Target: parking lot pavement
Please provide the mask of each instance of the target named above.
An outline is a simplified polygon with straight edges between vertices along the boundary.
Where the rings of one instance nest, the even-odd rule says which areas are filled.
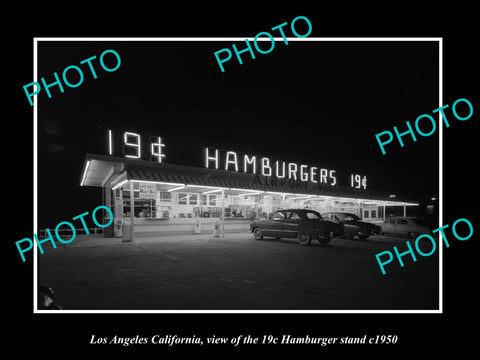
[[[276,239],[253,240],[250,234],[227,234],[225,238],[214,238],[210,235],[197,235],[156,239],[147,239],[134,243],[122,243],[120,239],[89,238],[67,247],[47,250],[45,254],[39,256],[39,283],[51,286],[56,294],[56,300],[64,309],[83,310],[274,310],[438,310],[438,254],[413,262],[411,258],[404,257],[405,267],[401,268],[397,261],[386,266],[387,275],[382,275],[374,255],[395,245],[402,249],[406,239],[374,235],[366,241],[341,239],[334,239],[327,246],[314,242],[309,246],[300,246],[293,240]]]

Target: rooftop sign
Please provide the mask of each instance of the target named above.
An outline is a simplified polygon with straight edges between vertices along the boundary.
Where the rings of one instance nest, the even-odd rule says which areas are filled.
[[[327,186],[331,188],[339,187],[363,190],[367,190],[367,176],[350,172],[348,179],[338,179],[336,170],[323,168],[316,166],[273,159],[267,157],[217,149],[217,148],[206,147],[203,151],[204,168],[256,175],[256,177],[262,177],[291,183],[304,184],[312,184],[322,187]],[[132,132],[108,129],[107,134],[107,151],[109,155],[140,159],[160,163],[164,162],[166,155],[166,146],[162,141],[161,137],[157,136],[144,135]]]
[[[211,168],[219,170],[231,171],[268,177],[279,179],[286,181],[300,183],[298,182],[310,183],[335,187],[337,184],[337,179],[336,170],[292,162],[282,161],[255,155],[249,155],[236,152],[217,149],[207,147],[204,150],[204,164],[205,168]],[[367,177],[357,174],[350,174],[350,187],[357,189],[367,189]],[[347,186],[344,182],[342,186]]]

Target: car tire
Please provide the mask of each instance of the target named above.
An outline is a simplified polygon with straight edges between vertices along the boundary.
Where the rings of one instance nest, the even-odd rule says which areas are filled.
[[[306,233],[298,233],[297,238],[297,242],[301,245],[309,245],[311,241],[311,237],[310,234]]]
[[[344,234],[344,237],[349,240],[352,240],[354,238],[354,234]]]
[[[263,238],[263,234],[260,228],[255,228],[253,232],[253,236],[255,240],[262,240]]]
[[[370,236],[368,235],[358,235],[359,239],[361,240],[365,240]]]

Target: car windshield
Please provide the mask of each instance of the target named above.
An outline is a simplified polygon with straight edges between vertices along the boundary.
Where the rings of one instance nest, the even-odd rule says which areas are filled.
[[[312,211],[307,211],[306,210],[305,215],[308,218],[306,219],[315,220],[322,219],[321,215],[319,213]]]

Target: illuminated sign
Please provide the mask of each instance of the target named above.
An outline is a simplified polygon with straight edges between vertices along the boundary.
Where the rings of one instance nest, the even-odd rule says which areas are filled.
[[[304,164],[274,160],[267,157],[261,157],[254,155],[242,154],[232,151],[225,151],[206,147],[204,150],[204,167],[212,169],[230,171],[264,176],[298,182],[308,182],[316,184],[326,184],[330,186],[336,186],[337,182],[336,170],[321,168]],[[350,187],[357,189],[367,189],[367,177],[359,174],[350,174]]]
[[[337,185],[337,170],[329,169],[299,163],[282,161],[264,157],[206,147],[203,154],[204,168],[254,175],[257,179],[260,175],[265,179],[277,180],[286,183],[307,184],[311,183],[321,187],[327,186],[334,189]],[[162,142],[162,138],[158,136],[150,136],[128,131],[108,129],[107,134],[107,151],[109,155],[152,161],[162,163],[166,157],[165,152],[166,145]],[[351,173],[348,180],[340,181],[340,188],[349,187],[353,189],[366,190],[367,186],[367,176]]]
[[[158,162],[159,163],[163,162],[165,156],[165,144],[162,143],[162,137],[145,135],[127,131],[108,129],[107,134],[107,151],[109,155],[126,157]]]
[[[140,182],[139,185],[139,198],[144,199],[151,199],[155,200],[156,198],[156,184],[152,183],[144,183]]]

